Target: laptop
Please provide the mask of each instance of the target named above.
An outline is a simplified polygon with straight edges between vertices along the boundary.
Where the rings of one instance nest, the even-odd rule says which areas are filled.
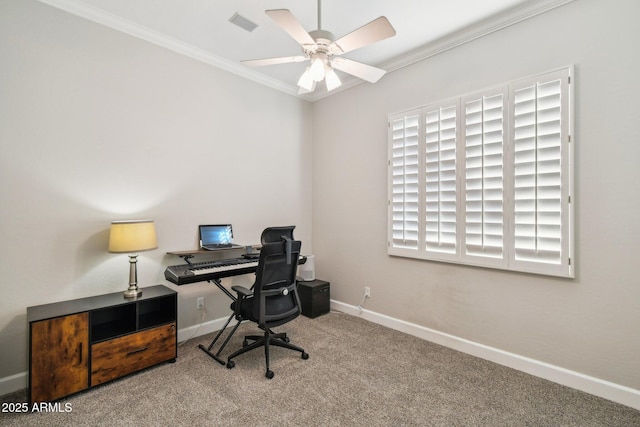
[[[201,249],[208,250],[214,250],[234,248],[239,248],[243,246],[233,243],[233,232],[231,224],[221,224],[217,225],[199,225],[199,237]]]

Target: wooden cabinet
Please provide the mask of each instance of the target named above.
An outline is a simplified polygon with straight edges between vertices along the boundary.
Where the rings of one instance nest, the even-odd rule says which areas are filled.
[[[30,333],[29,346],[29,402],[51,401],[160,363],[174,360],[177,356],[177,292],[161,285],[143,288],[143,295],[135,299],[125,299],[122,292],[32,307],[26,309]]]

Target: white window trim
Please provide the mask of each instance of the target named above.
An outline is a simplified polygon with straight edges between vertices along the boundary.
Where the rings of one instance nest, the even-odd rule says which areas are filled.
[[[388,157],[389,180],[388,225],[388,255],[398,256],[462,264],[571,278],[575,275],[574,243],[573,156],[573,105],[573,66],[506,83],[495,88],[479,91],[440,102],[431,103],[423,107],[389,115]],[[514,138],[514,94],[517,89],[540,82],[548,82],[559,78],[561,94],[560,147],[560,234],[560,260],[556,262],[519,259],[514,248],[515,231],[514,216],[515,191]],[[466,172],[466,103],[479,97],[490,97],[501,94],[503,104],[502,127],[502,174],[502,227],[503,244],[502,255],[497,257],[498,249],[493,249],[493,256],[483,256],[477,249],[475,254],[467,252],[466,221],[466,190],[465,186]],[[427,247],[426,240],[426,146],[425,122],[427,113],[435,109],[456,105],[455,201],[456,205],[455,251],[448,253],[439,251],[437,247]],[[419,182],[417,243],[405,247],[394,242],[393,217],[394,213],[393,188],[393,123],[401,118],[419,115]],[[494,237],[499,234],[495,221],[488,226],[494,227]]]

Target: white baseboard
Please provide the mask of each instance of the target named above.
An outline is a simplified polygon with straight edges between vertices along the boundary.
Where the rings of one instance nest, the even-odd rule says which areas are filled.
[[[24,389],[28,387],[28,372],[24,372],[16,374],[4,378],[0,378],[0,396]]]
[[[218,331],[223,327],[228,318],[227,316],[223,318],[215,319],[201,323],[201,324],[192,326],[182,329],[178,329],[178,342],[180,346],[185,340],[186,341],[196,337]],[[232,320],[230,326],[234,326],[236,322]]]
[[[337,301],[331,299],[331,309],[349,314],[417,337],[438,344],[536,376],[622,404],[640,410],[640,391],[563,368],[491,347],[391,317]]]

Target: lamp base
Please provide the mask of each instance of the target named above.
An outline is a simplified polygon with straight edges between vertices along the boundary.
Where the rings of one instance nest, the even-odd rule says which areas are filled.
[[[123,292],[125,298],[135,298],[141,295],[142,295],[142,291],[140,288],[134,287],[136,288],[126,290],[124,293]]]
[[[130,269],[129,287],[124,293],[124,298],[134,298],[139,296],[142,294],[142,290],[137,286],[137,255],[129,255]]]

